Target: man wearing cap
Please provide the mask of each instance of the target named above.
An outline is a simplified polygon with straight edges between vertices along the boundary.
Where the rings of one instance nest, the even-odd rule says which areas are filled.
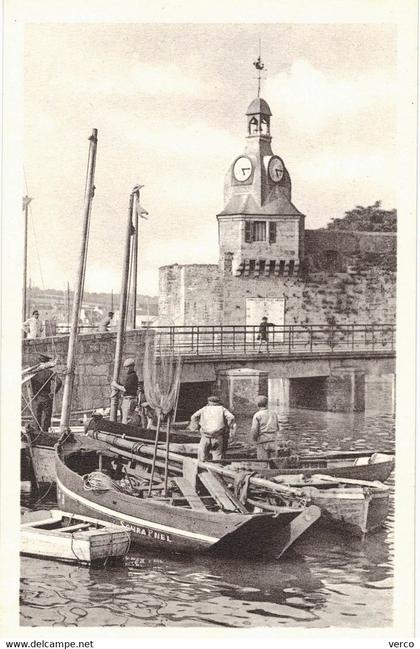
[[[135,409],[137,405],[137,396],[139,381],[134,368],[135,364],[135,359],[129,358],[125,360],[123,365],[126,370],[124,385],[119,384],[114,381],[111,384],[114,389],[118,390],[123,394],[121,407],[122,413],[122,423],[124,424],[131,423]]]
[[[191,417],[191,422],[192,426],[200,425],[201,438],[198,451],[198,460],[202,461],[206,461],[210,459],[217,460],[223,459],[225,447],[224,440],[225,431],[228,428],[232,437],[235,430],[235,418],[232,413],[222,406],[217,396],[210,396],[208,399],[208,404],[194,413]]]
[[[35,424],[44,432],[48,432],[51,425],[51,421],[53,402],[53,396],[51,393],[51,388],[56,393],[61,389],[62,383],[54,371],[48,368],[43,368],[36,373],[31,380],[31,386],[33,398],[32,402],[33,406],[33,414],[35,418]],[[40,354],[38,358],[41,363],[46,363],[52,360],[48,355]]]
[[[38,310],[34,310],[31,317],[24,322],[22,326],[23,329],[27,335],[27,339],[32,339],[41,338],[43,334],[44,329],[42,321],[39,318],[39,314]]]
[[[280,428],[278,417],[276,412],[268,408],[268,401],[267,397],[262,395],[257,397],[257,401],[258,411],[254,414],[251,427],[251,435],[253,440],[257,445],[257,459],[269,459],[275,452],[277,445]]]

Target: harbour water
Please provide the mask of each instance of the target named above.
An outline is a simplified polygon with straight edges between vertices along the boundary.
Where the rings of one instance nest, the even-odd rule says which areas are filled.
[[[158,555],[140,550],[131,554],[124,566],[94,569],[23,557],[21,564],[21,626],[102,626],[207,626],[230,627],[274,626],[285,627],[384,627],[392,624],[393,588],[393,534],[394,512],[392,498],[390,512],[383,529],[367,537],[364,542],[324,531],[311,532],[297,542],[288,557],[276,562],[231,560],[201,556],[194,557]],[[301,450],[372,449],[392,451],[394,447],[393,377],[383,377],[367,383],[367,407],[365,413],[355,414],[328,413],[305,410],[288,410],[282,406],[281,386],[271,385],[270,396],[280,414],[285,437]],[[246,437],[250,421],[240,421],[238,436]],[[34,505],[44,509],[55,505],[54,499]],[[393,492],[393,475],[388,482]]]

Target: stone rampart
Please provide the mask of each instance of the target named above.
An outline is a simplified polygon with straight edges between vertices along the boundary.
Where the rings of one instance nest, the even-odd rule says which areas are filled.
[[[72,411],[93,409],[109,406],[110,396],[110,384],[112,379],[116,340],[116,332],[108,333],[80,334],[78,338],[77,349],[75,379],[72,403]],[[31,340],[24,340],[22,346],[22,367],[27,367],[38,363],[38,354],[42,353],[58,359],[57,372],[64,384],[64,374],[66,366],[69,336],[58,336],[57,337]],[[136,362],[136,371],[141,379],[145,344],[146,329],[127,331],[123,353],[123,359],[129,356],[134,358]],[[57,396],[54,411],[59,411],[61,405],[62,389]]]

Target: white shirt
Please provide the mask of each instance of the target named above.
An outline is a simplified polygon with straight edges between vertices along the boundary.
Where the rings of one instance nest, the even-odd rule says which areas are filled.
[[[44,330],[43,323],[39,318],[31,317],[24,322],[23,325],[24,330],[27,332],[27,338],[30,339],[41,338]]]
[[[193,414],[190,421],[199,421],[201,432],[208,436],[211,436],[222,433],[227,425],[232,426],[235,419],[233,414],[221,405],[217,404],[208,404]]]

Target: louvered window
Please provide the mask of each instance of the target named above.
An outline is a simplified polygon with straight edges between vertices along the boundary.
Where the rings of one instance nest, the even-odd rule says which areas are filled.
[[[269,222],[269,244],[277,242],[276,241],[276,229],[277,231],[276,224],[277,226],[276,222]]]
[[[252,242],[252,229],[251,225],[252,225],[250,221],[245,221],[245,242],[249,242],[248,243]]]
[[[266,222],[264,221],[256,221],[254,222],[253,223],[253,241],[265,241],[266,239]]]

